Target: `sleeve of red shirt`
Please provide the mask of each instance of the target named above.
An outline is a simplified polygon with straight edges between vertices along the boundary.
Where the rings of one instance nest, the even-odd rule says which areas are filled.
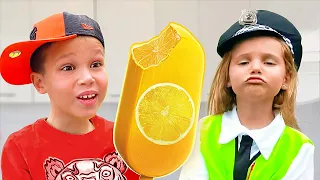
[[[21,179],[26,180],[30,180],[32,179],[28,169],[28,167],[21,152],[19,148],[15,142],[15,137],[14,135],[10,135],[6,141],[3,147],[1,159],[2,180],[16,180]]]

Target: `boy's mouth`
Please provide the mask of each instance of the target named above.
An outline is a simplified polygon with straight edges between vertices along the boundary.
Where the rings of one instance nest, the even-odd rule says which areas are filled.
[[[94,91],[90,90],[92,91],[87,91],[80,93],[77,97],[78,99],[83,100],[90,100],[95,99],[98,95],[99,94],[95,91]]]
[[[78,97],[78,99],[84,99],[82,100],[92,99],[96,97],[98,95],[96,94],[91,94],[87,95],[83,95]]]
[[[98,93],[94,91],[88,91],[84,92],[78,95],[77,98],[82,105],[87,106],[87,107],[92,106],[96,103],[97,99]]]

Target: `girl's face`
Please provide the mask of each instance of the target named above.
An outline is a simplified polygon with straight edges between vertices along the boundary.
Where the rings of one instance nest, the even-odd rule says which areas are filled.
[[[238,99],[244,99],[253,98],[249,100],[273,99],[279,93],[280,89],[287,90],[288,75],[286,73],[283,48],[279,40],[271,37],[255,37],[244,41],[239,44],[233,49],[229,69],[229,80],[227,85],[232,88]]]

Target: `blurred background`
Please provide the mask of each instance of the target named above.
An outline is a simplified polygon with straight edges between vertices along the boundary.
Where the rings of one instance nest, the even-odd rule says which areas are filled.
[[[97,21],[100,25],[104,35],[106,46],[106,65],[109,77],[109,84],[107,96],[98,114],[111,121],[115,121],[119,98],[127,64],[129,48],[133,43],[147,40],[158,34],[172,21],[182,24],[196,36],[202,44],[206,53],[206,71],[202,97],[201,109],[199,119],[207,114],[207,97],[213,77],[220,59],[216,52],[216,46],[220,35],[231,25],[239,19],[242,9],[264,9],[273,11],[286,17],[298,28],[302,35],[304,52],[299,73],[299,81],[297,103],[297,115],[301,129],[312,139],[316,146],[315,155],[315,179],[320,180],[320,151],[318,147],[320,143],[319,129],[320,125],[320,92],[319,87],[320,81],[319,77],[320,61],[320,0],[264,0],[159,0],[0,0],[0,51],[10,43],[29,39],[29,34],[34,23],[52,14],[64,11],[79,14],[85,14]],[[0,141],[1,149],[8,135],[33,122],[37,119],[48,115],[50,109],[49,100],[46,95],[39,95],[30,84],[19,88],[6,84],[1,78],[0,83]],[[168,176],[157,179],[164,180],[178,180],[180,170],[176,171]]]

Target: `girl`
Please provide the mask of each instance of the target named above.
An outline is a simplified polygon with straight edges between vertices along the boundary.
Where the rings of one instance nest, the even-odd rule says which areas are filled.
[[[213,179],[218,180],[227,180],[231,179],[242,180],[248,179],[257,180],[278,179],[291,180],[308,180],[313,179],[313,162],[314,146],[312,142],[307,136],[300,132],[295,115],[295,103],[297,84],[297,72],[299,68],[302,55],[301,35],[294,25],[285,18],[275,13],[263,10],[255,11],[248,11],[244,10],[238,22],[234,24],[220,37],[217,50],[222,59],[213,81],[209,99],[209,111],[210,115],[200,120],[198,135],[193,152],[181,171],[180,180],[192,179],[201,180]]]

